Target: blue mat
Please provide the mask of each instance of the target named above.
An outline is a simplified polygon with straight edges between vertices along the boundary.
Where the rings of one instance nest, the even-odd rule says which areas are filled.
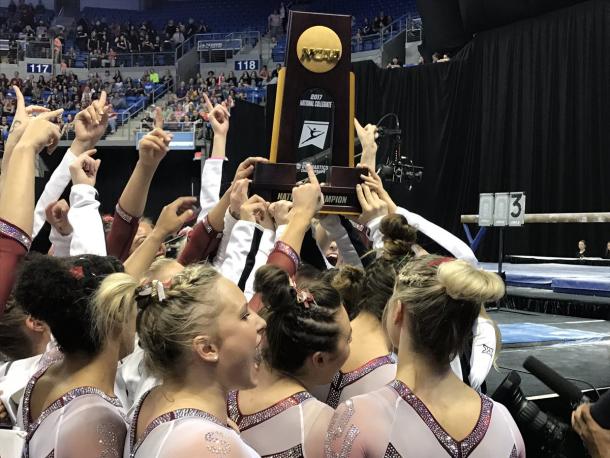
[[[551,342],[590,341],[596,341],[606,339],[607,335],[595,332],[575,330],[576,329],[561,328],[542,324],[526,323],[517,323],[513,324],[498,324],[502,335],[502,341],[503,345]]]
[[[506,276],[506,282],[508,286],[544,289],[559,293],[594,296],[610,297],[610,268],[602,266],[574,265],[550,263],[536,264],[516,264],[504,263],[504,269]],[[490,271],[497,271],[497,265],[492,263],[481,263],[481,267]]]

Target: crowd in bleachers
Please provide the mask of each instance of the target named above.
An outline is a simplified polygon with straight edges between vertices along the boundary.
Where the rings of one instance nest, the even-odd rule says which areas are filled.
[[[255,103],[264,103],[266,93],[263,86],[276,81],[281,65],[278,64],[271,72],[265,65],[259,72],[253,71],[244,71],[238,76],[232,71],[217,74],[213,71],[209,71],[205,77],[199,74],[187,81],[180,82],[169,96],[168,100],[160,105],[167,124],[172,130],[191,129],[194,123],[198,129],[198,136],[202,137],[212,133],[207,118],[205,96],[209,97],[214,105],[224,103],[231,108],[235,100],[243,100]],[[153,106],[148,115],[143,121],[143,126],[147,128],[153,125],[155,107]]]
[[[4,73],[0,73],[0,131],[3,143],[6,139],[16,108],[16,99],[12,86],[19,86],[27,103],[44,107],[51,110],[64,109],[60,123],[62,138],[73,139],[74,133],[73,122],[75,114],[86,108],[94,101],[98,99],[102,91],[107,91],[109,104],[113,106],[113,114],[109,120],[107,133],[114,133],[127,116],[146,107],[151,101],[151,94],[159,86],[167,83],[171,86],[174,82],[171,73],[166,72],[162,77],[152,68],[139,79],[124,77],[118,69],[111,78],[103,78],[97,73],[90,73],[86,80],[80,80],[70,71],[48,78],[41,75],[36,78],[32,75],[22,79],[17,71],[10,80]],[[0,151],[4,150],[0,143]]]

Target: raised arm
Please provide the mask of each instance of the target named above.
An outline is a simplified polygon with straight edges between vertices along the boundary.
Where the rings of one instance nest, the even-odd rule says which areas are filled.
[[[103,225],[98,209],[100,205],[96,198],[97,192],[95,188],[96,178],[101,161],[91,157],[97,150],[89,150],[79,156],[70,167],[73,184],[70,195],[70,209],[68,213],[68,219],[73,230],[70,246],[70,255],[75,256],[85,254],[106,255],[106,246]]]
[[[126,273],[137,279],[142,278],[154,260],[161,244],[167,236],[176,233],[185,224],[192,220],[194,216],[193,206],[196,204],[196,198],[192,197],[181,197],[164,207],[151,234],[145,240],[124,263]]]
[[[46,185],[44,190],[36,205],[33,235],[36,236],[44,224],[45,216],[45,210],[50,203],[59,199],[70,181],[71,177],[69,167],[75,159],[86,151],[93,149],[106,130],[109,117],[112,112],[112,107],[106,104],[106,94],[103,90],[99,99],[77,114],[74,121],[75,131],[75,139],[65,154],[62,161],[54,171]]]
[[[354,118],[354,123],[357,135],[362,147],[362,153],[360,161],[360,164],[374,170],[376,169],[376,155],[378,147],[376,140],[379,136],[377,126],[368,124],[364,127],[362,127],[358,120]]]
[[[6,175],[8,170],[8,166],[14,149],[22,136],[32,115],[50,111],[46,108],[38,106],[25,106],[25,100],[18,86],[12,86],[15,93],[17,103],[15,113],[8,137],[5,144],[1,165],[0,184],[0,194],[2,191]]]
[[[388,208],[389,213],[398,213],[403,215],[407,220],[408,224],[434,241],[458,259],[462,259],[475,265],[479,262],[470,247],[463,241],[443,228],[427,220],[421,216],[400,207],[397,207],[387,192],[384,188],[381,180],[374,170],[369,169],[369,175],[360,175],[367,186],[376,193],[378,197],[386,203]],[[378,229],[381,218],[375,218],[367,224],[372,233],[375,246],[378,247],[381,240]]]
[[[139,146],[139,159],[119,199],[116,210],[111,230],[107,238],[107,246],[108,254],[114,256],[123,261],[129,256],[132,243],[138,228],[139,219],[143,214],[147,201],[150,184],[159,164],[169,150],[169,145],[172,135],[157,127],[141,140]]]
[[[208,118],[213,130],[213,148],[209,159],[202,163],[201,183],[200,192],[200,202],[201,210],[197,220],[200,222],[219,200],[223,165],[226,157],[226,140],[229,127],[229,121],[230,113],[225,103],[219,104],[214,107],[207,95],[208,94],[204,94],[204,100],[208,113]]]
[[[42,149],[46,147],[52,150],[57,146],[60,136],[59,128],[48,120],[56,119],[64,110],[59,110],[54,112],[44,113],[34,119],[30,120],[21,140],[15,147],[5,176],[5,187],[0,195],[0,314],[4,312],[5,305],[13,285],[15,278],[18,264],[30,248],[34,209],[34,187],[35,157]]]

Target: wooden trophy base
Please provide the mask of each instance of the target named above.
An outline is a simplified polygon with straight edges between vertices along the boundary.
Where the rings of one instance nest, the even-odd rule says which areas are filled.
[[[356,194],[356,185],[362,182],[360,175],[369,173],[366,169],[335,166],[330,166],[329,182],[321,187],[324,198],[324,204],[319,213],[328,214],[359,215],[362,210]],[[269,202],[275,202],[281,200],[292,201],[292,189],[296,186],[297,166],[293,163],[257,163],[255,167],[251,187],[251,191]]]

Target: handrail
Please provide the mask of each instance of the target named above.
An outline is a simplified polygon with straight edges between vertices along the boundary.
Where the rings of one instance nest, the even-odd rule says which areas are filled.
[[[115,58],[115,65],[109,65],[113,68],[126,67],[148,67],[171,66],[175,65],[175,57],[174,52],[170,51],[164,52],[151,52],[125,53],[117,54]],[[105,56],[99,59],[98,65],[94,66],[91,63],[91,54],[87,53],[87,69],[98,68],[103,68],[102,61],[106,61],[110,62],[109,56]],[[122,65],[126,62],[132,65]],[[135,62],[139,65],[134,65]]]

